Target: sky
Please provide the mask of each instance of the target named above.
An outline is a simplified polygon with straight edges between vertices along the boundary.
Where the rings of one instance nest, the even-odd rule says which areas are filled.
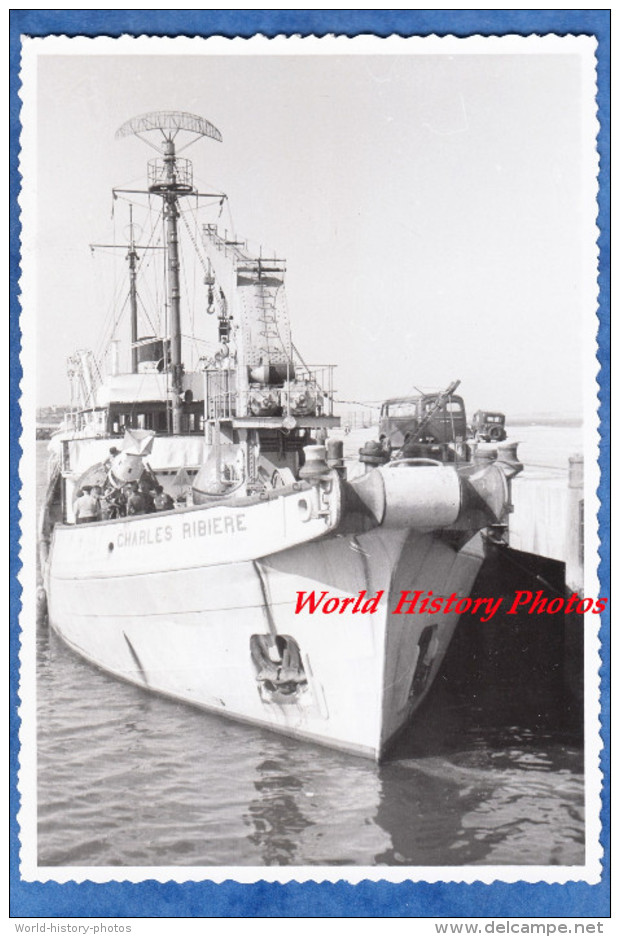
[[[582,118],[582,59],[576,54],[202,55],[47,55],[39,57],[37,88],[37,405],[69,402],[66,359],[76,348],[95,347],[122,286],[123,258],[91,256],[90,243],[120,241],[128,231],[117,204],[112,218],[111,187],[146,184],[146,162],[156,154],[136,138],[114,139],[117,128],[131,117],[155,110],[183,110],[205,117],[222,132],[223,143],[202,139],[186,152],[200,185],[228,193],[235,234],[287,260],[287,294],[294,341],[307,361],[336,363],[337,396],[346,401],[376,401],[459,380],[469,413],[480,407],[517,415],[546,411],[579,415],[583,406],[583,349],[592,320],[592,268],[583,262],[591,234],[586,185],[594,141]],[[205,317],[199,303],[191,315]]]

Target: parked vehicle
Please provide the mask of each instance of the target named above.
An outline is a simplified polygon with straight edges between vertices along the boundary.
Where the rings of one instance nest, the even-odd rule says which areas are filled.
[[[469,459],[469,448],[466,444],[467,428],[464,399],[454,393],[460,382],[455,380],[443,393],[422,394],[414,396],[388,399],[382,405],[380,413],[379,438],[383,447],[390,452],[398,448],[405,458],[426,457],[441,461],[453,461],[458,458]]]
[[[500,442],[506,439],[505,420],[505,413],[479,410],[474,415],[472,423],[471,432],[472,437],[478,441],[493,442]]]

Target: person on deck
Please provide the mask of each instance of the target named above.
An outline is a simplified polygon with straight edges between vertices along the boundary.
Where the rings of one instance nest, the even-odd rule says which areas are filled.
[[[116,503],[112,500],[112,493],[109,489],[102,491],[99,497],[99,520],[107,520],[112,519],[118,516]]]
[[[157,485],[155,489],[155,494],[153,499],[154,507],[156,512],[171,510],[174,508],[174,502],[170,495],[164,491],[162,485]]]
[[[101,512],[102,510],[103,492],[101,486],[95,484],[91,489],[91,496],[96,500],[97,504],[97,520],[101,520],[102,516]]]
[[[105,497],[111,511],[110,517],[113,519],[126,516],[126,496],[121,488],[112,487],[107,489]]]
[[[127,516],[142,514],[145,513],[145,504],[143,496],[139,489],[137,482],[132,482],[130,491],[127,497]]]
[[[139,485],[139,491],[143,499],[144,505],[144,513],[151,513],[155,511],[153,496],[152,492],[153,490],[148,481],[142,480]]]
[[[103,464],[105,469],[108,471],[111,469],[112,463],[116,456],[120,454],[119,448],[114,447],[109,448],[109,453]]]
[[[77,524],[92,522],[97,520],[98,514],[98,499],[91,494],[91,488],[79,490],[77,499],[75,503],[75,518]]]

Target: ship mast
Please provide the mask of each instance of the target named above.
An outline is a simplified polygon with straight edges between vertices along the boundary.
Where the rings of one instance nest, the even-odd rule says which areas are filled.
[[[178,239],[178,228],[177,224],[179,216],[178,199],[176,187],[176,168],[175,147],[173,139],[167,139],[164,148],[164,160],[166,175],[165,187],[158,187],[164,201],[164,221],[167,247],[168,297],[170,320],[172,388],[175,395],[175,404],[173,410],[173,433],[180,433],[180,398],[182,391],[183,368],[181,340],[180,295]]]
[[[133,207],[130,202],[129,209],[130,220],[128,244],[108,243],[90,243],[91,252],[97,249],[122,249],[127,251],[125,258],[128,262],[129,274],[129,287],[130,329],[131,373],[138,374],[138,298],[137,277],[139,256],[137,250],[148,251],[165,249],[161,247],[149,244],[138,245],[135,240],[135,226],[133,222]],[[114,193],[118,192],[125,190],[116,189]]]
[[[131,373],[135,374],[138,370],[137,361],[137,323],[138,319],[137,300],[137,265],[138,255],[136,249],[134,237],[133,210],[130,203],[130,227],[129,248],[127,256],[129,267],[129,273],[130,289],[129,293],[131,326]]]
[[[203,118],[183,112],[153,112],[131,119],[121,126],[117,132],[116,137],[135,135],[154,148],[162,157],[148,162],[148,193],[160,196],[163,201],[163,212],[167,251],[168,306],[170,317],[170,367],[173,396],[172,419],[172,430],[175,435],[181,433],[181,419],[183,404],[183,381],[184,367],[182,359],[178,235],[179,197],[183,195],[198,195],[193,185],[193,174],[191,161],[178,156],[175,140],[180,131],[192,135],[191,140],[183,143],[182,150],[200,137],[208,137],[222,142],[221,134],[212,124]],[[135,291],[135,259],[134,252],[129,250],[130,274],[133,268],[134,277],[132,281]],[[134,313],[132,305],[132,343],[138,339],[133,333],[134,325]],[[132,351],[132,371],[134,368],[134,357]],[[156,137],[155,143],[150,135],[154,133]]]

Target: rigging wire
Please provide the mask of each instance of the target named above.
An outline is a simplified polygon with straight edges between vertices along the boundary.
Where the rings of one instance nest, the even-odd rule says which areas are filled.
[[[95,352],[96,356],[100,356],[105,343],[105,338],[113,318],[116,305],[116,298],[113,294],[109,298],[103,319],[100,323],[99,331],[95,341]],[[95,294],[98,296],[106,296],[106,290],[104,287],[101,266],[96,260],[94,251],[91,251],[92,268],[93,270],[92,276],[96,284]]]
[[[115,202],[113,202],[112,209],[113,233],[113,243],[117,243],[117,236],[116,217]],[[117,273],[117,266],[118,265],[114,264],[113,277],[113,296],[116,297],[118,296],[117,289],[117,284],[118,280]],[[113,326],[112,335],[114,335],[115,331],[115,326]]]
[[[154,277],[155,289],[155,296],[154,307],[156,311],[157,318],[158,332],[162,333],[162,318],[161,311],[163,303],[163,298],[160,294],[160,283],[163,282],[163,277],[158,274]],[[163,205],[155,220],[154,220],[151,195],[149,192],[148,201],[148,218],[151,224],[151,233],[149,243],[155,237],[155,233],[159,225],[159,218],[163,210]],[[158,246],[161,242],[161,234],[157,240]],[[165,267],[165,248],[164,250],[164,269]],[[164,322],[164,336],[165,334],[165,320]]]
[[[215,276],[198,231],[199,220],[198,213],[207,211],[223,201],[221,199],[201,206],[196,198],[196,205],[191,204],[180,212],[184,228],[195,251],[196,255],[206,277]],[[197,272],[196,265],[194,265],[193,274],[193,291],[190,293],[187,277],[186,267],[184,267],[185,283],[185,296],[193,296],[193,304],[190,308],[191,312],[191,325],[194,344],[193,351],[197,359],[201,353],[194,343],[198,340],[196,335],[197,279]],[[216,290],[214,296],[221,313],[221,300]],[[193,231],[189,219],[186,215],[190,215],[193,221]]]
[[[123,197],[122,193],[116,194],[118,190],[129,188],[135,185],[138,186],[144,182],[144,172],[139,175],[135,176],[128,180],[124,182],[114,186],[115,197],[119,198]]]
[[[112,298],[108,314],[105,318],[96,343],[96,351],[93,355],[98,367],[103,367],[103,362],[110,343],[115,333],[120,316],[115,321],[115,311],[119,306],[122,295],[126,288],[126,276],[122,276],[119,284],[118,271],[118,265],[114,263],[112,274],[113,285]],[[112,210],[113,232],[113,243],[116,243],[116,216],[115,207],[113,201]]]
[[[146,272],[154,262],[151,252],[153,246],[152,242],[156,232],[163,209],[158,212],[154,222],[151,227],[151,231],[144,250],[142,251],[138,261],[136,272],[136,277]],[[140,291],[136,289],[136,294],[142,311],[152,331],[157,334],[158,330],[155,326],[148,312]],[[141,286],[148,295],[149,292],[149,279],[143,278],[141,282]],[[111,341],[116,329],[116,325],[107,342]],[[130,204],[138,204],[128,199]],[[157,304],[153,305],[157,311]]]
[[[198,306],[199,300],[198,273],[196,264],[194,262],[193,269],[193,299],[194,309]],[[198,214],[199,200],[196,195],[193,214],[194,224],[194,240],[197,244],[199,239],[198,228]],[[196,366],[200,356],[200,350],[197,344],[197,339],[195,326],[192,320],[192,332],[194,336],[194,348],[195,358],[194,367]]]
[[[119,283],[117,270],[118,264],[114,264],[113,271],[113,293],[111,306],[102,324],[96,344],[96,351],[93,357],[98,376],[100,377],[104,359],[110,344],[113,340],[127,305],[128,297],[128,276],[124,274]],[[136,272],[137,276],[144,271],[148,270],[152,262],[149,250],[144,250],[140,256]],[[145,317],[152,329],[157,334],[158,330],[154,327],[153,322],[148,313],[142,297],[138,291],[137,296]],[[158,214],[151,226],[151,232],[146,246],[150,249],[163,208]],[[116,213],[113,202],[112,218],[113,222],[113,244],[117,243]],[[126,294],[118,315],[115,316],[115,309],[119,308],[122,293]],[[144,207],[134,200],[130,199],[122,199],[129,204]],[[142,284],[148,293],[149,283],[148,279],[143,279]],[[103,249],[98,250],[108,255],[113,252]],[[157,303],[155,307],[157,312]]]
[[[101,369],[109,347],[115,336],[128,304],[128,276],[123,274],[119,280],[118,264],[114,264],[112,274],[112,296],[98,333],[93,356],[93,362],[97,378],[101,382]],[[158,335],[161,331],[161,321],[160,308],[164,305],[164,328],[166,335],[168,330],[168,307],[167,298],[162,301],[159,288],[160,282],[158,275],[154,275],[154,297],[151,291],[151,278],[143,276],[150,268],[156,273],[157,260],[148,256],[151,250],[142,250],[136,270],[136,276],[142,274],[141,289],[137,294],[141,315],[145,318],[153,332]],[[218,205],[220,218],[225,204],[230,217],[230,205],[224,192],[205,205],[200,206],[198,198],[186,209],[178,208],[183,222],[203,269],[207,275],[210,269],[199,246],[198,227],[198,211],[202,208],[212,209]],[[147,203],[135,198],[135,194],[123,193],[115,188],[111,209],[111,216],[113,232],[113,244],[117,243],[118,233],[116,205],[117,200],[147,211],[150,226],[147,247],[151,247],[162,220],[163,205],[156,214],[153,210],[151,192],[145,192]],[[195,345],[197,340],[209,344],[206,340],[198,339],[196,335],[195,315],[197,288],[197,272],[194,266],[193,277],[193,288],[190,293],[187,272],[184,267],[185,295],[193,298],[188,304],[191,314],[191,327],[194,354],[198,357],[199,350]],[[117,188],[131,187],[143,177],[135,177]],[[164,297],[167,297],[167,269],[164,263]],[[193,233],[186,217],[188,211],[192,213],[194,225]],[[95,277],[101,285],[102,277],[101,266],[98,265]],[[156,314],[156,326],[147,308],[147,303]],[[100,253],[114,255],[113,249],[99,248]],[[97,289],[97,294],[102,295],[106,290]],[[146,293],[146,304],[141,292]],[[121,303],[123,292],[126,296]]]
[[[114,335],[121,319],[129,302],[129,295],[127,295],[124,302],[121,307],[117,317],[113,324],[112,331],[112,335]]]
[[[183,277],[185,289],[186,305],[189,310],[190,327],[192,336],[194,335],[195,325],[195,310],[194,297],[190,300],[189,286],[187,276],[187,271],[185,263],[183,263],[184,257],[184,247],[181,239],[179,239],[178,246],[180,266],[183,273]],[[192,345],[191,350],[194,355],[198,356],[198,349],[194,346],[192,337]]]
[[[218,224],[218,227],[223,227],[234,240],[236,240],[235,228],[230,201],[226,193],[222,192],[216,196],[212,202],[204,203],[201,207],[205,209],[219,207],[217,221],[222,223],[222,225]],[[199,188],[207,192],[212,192],[217,191],[217,186],[213,186],[196,175],[196,182]],[[226,217],[222,220],[222,214],[226,210]]]
[[[142,274],[141,290],[137,291],[140,313],[155,334],[161,333],[161,321],[160,310],[163,305],[164,332],[167,336],[169,313],[167,295],[167,266],[164,262],[163,289],[163,299],[160,294],[160,280],[157,275],[153,278],[143,276],[150,268],[156,273],[157,260],[148,256],[151,251],[142,250],[135,274]],[[218,219],[221,219],[225,209],[226,236],[235,239],[233,218],[230,203],[224,192],[207,202],[200,203],[196,196],[195,203],[179,209],[183,224],[206,275],[213,275],[209,261],[205,260],[204,247],[199,236],[199,224],[198,211],[218,209]],[[114,264],[112,275],[113,286],[112,299],[98,335],[94,363],[99,378],[105,356],[128,306],[128,276],[124,274],[119,281],[118,264]],[[153,210],[151,192],[145,192],[147,203],[135,198],[135,193],[122,193],[115,188],[111,214],[113,225],[113,243],[117,243],[118,231],[116,205],[117,200],[147,211],[151,228],[146,245],[151,248],[162,220],[163,206],[156,214]],[[184,265],[185,296],[193,300],[187,304],[190,310],[193,351],[198,358],[199,351],[195,343],[217,346],[211,341],[196,336],[197,271],[195,265],[193,272],[193,287],[190,292],[187,270]],[[282,341],[275,309],[277,293],[274,299],[274,323],[276,332]],[[137,181],[135,177],[117,188],[129,187]],[[215,299],[221,310],[221,299],[216,291]],[[188,212],[192,215],[193,229],[187,217]],[[103,254],[113,254],[113,250],[102,249]],[[155,325],[152,316],[154,310],[157,321]]]
[[[378,407],[384,402],[384,398],[372,401],[346,400],[338,398],[336,402],[344,404],[352,405],[356,405],[368,407]]]
[[[151,248],[159,246],[151,243],[155,235],[161,212],[160,212],[151,231],[146,247],[150,249],[144,251],[140,259],[136,273],[138,275],[152,267],[154,275],[153,279],[157,287],[158,279],[155,263],[156,259],[154,255],[156,251],[151,252]],[[143,276],[141,283],[150,303],[151,309],[155,312],[157,327],[153,324],[153,321],[146,311],[146,307],[139,291],[138,296],[148,322],[155,335],[158,334],[160,322],[159,309],[157,298],[157,289],[154,302],[151,293],[151,284],[150,279]]]
[[[180,212],[181,218],[202,267],[207,276],[209,272],[208,263],[204,258],[198,246],[198,238],[194,238],[186,217],[184,216],[188,213],[188,209]],[[197,212],[194,216],[197,222]]]
[[[219,343],[211,339],[205,339],[198,336],[193,335],[185,333],[181,333],[183,338],[187,339],[188,341],[192,341],[210,346],[211,346],[215,349],[217,348]]]
[[[157,336],[157,330],[154,325],[149,314],[140,294],[138,292],[137,297],[138,301],[140,304],[143,314],[149,325],[153,336]]]

